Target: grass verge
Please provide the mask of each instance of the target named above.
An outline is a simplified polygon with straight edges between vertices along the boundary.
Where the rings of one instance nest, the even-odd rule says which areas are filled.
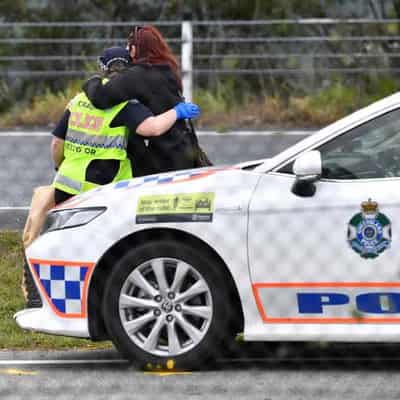
[[[0,231],[0,350],[57,350],[75,348],[83,350],[88,349],[96,349],[111,348],[110,342],[92,342],[88,340],[49,335],[31,332],[19,328],[13,318],[14,313],[20,310],[24,309],[24,299],[20,288],[22,272],[23,258],[23,249],[19,232],[11,231]]]
[[[212,90],[197,89],[194,94],[194,101],[202,108],[202,114],[196,121],[197,127],[203,129],[212,129],[223,132],[232,129],[269,129],[277,127],[282,128],[315,128],[324,126],[364,106],[397,90],[397,84],[393,79],[381,78],[369,82],[363,86],[347,84],[339,80],[331,82],[329,86],[308,94],[298,95],[294,94],[286,97],[279,95],[270,96],[261,91],[258,96],[250,95],[250,91],[238,96],[238,89],[234,89],[229,83],[219,84]],[[48,90],[41,95],[33,98],[28,106],[22,107],[18,104],[8,111],[0,114],[0,128],[11,128],[53,127],[62,115],[69,100],[75,96],[81,89],[82,82],[78,80],[70,83],[63,92],[53,93]]]
[[[47,89],[43,94],[35,96],[30,102],[31,103],[21,108],[21,104],[17,104],[7,112],[0,114],[0,128],[33,127],[46,127],[44,126],[54,127],[63,114],[68,103],[81,89],[81,81],[74,81],[62,91],[54,93]]]
[[[389,78],[371,82],[367,87],[361,88],[355,85],[348,85],[340,81],[333,82],[330,86],[316,91],[311,94],[301,96],[292,95],[285,98],[281,96],[246,96],[238,102],[232,102],[232,97],[235,98],[229,91],[220,89],[215,92],[199,91],[195,92],[194,99],[195,103],[199,104],[203,112],[197,123],[198,128],[211,128],[221,132],[233,129],[270,129],[275,127],[292,129],[307,128],[316,128],[325,126],[347,115],[356,110],[397,91],[397,87],[394,81]]]

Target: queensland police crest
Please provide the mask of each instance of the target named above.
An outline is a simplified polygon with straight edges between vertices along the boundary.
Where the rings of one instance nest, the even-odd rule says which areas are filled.
[[[391,241],[391,223],[387,216],[380,212],[379,211],[377,202],[373,201],[370,198],[369,200],[361,204],[361,212],[354,215],[349,222],[348,226],[347,237],[348,242],[352,249],[358,253],[362,258],[375,258],[386,249],[390,247]]]

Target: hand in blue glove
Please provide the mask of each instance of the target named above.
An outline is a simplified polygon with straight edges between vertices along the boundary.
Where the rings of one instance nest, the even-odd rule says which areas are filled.
[[[200,115],[200,108],[195,104],[182,102],[177,104],[174,108],[176,112],[178,121],[180,119],[194,118]]]

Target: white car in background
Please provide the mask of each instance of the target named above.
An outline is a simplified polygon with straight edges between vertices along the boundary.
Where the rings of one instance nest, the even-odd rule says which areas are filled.
[[[124,355],[139,365],[172,363],[179,367],[195,367],[217,356],[226,341],[231,341],[237,332],[243,332],[244,341],[400,341],[400,94],[394,94],[331,125],[272,158],[225,168],[210,168],[161,174],[108,185],[76,197],[49,212],[44,232],[26,251],[32,280],[31,291],[32,307],[18,312],[14,317],[20,327],[36,331],[87,338],[95,340],[109,338]]]

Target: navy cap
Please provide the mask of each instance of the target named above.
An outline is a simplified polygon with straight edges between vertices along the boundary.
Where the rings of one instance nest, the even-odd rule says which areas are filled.
[[[99,60],[100,64],[103,70],[108,69],[111,64],[116,61],[120,61],[122,62],[129,63],[131,60],[129,53],[129,52],[126,48],[120,47],[112,47],[105,49],[103,53],[99,58]]]

